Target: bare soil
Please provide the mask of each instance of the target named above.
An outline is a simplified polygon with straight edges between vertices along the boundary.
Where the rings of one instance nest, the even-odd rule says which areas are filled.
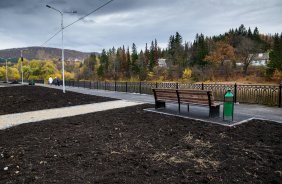
[[[135,106],[71,117],[25,124],[0,131],[0,183],[148,183],[282,183],[282,149],[281,145],[282,135],[282,124],[268,121],[255,120],[233,127],[229,127],[150,112],[143,110],[154,106],[149,104]],[[69,92],[64,94],[59,90],[33,86],[0,87],[1,114],[7,114],[49,108],[87,103],[100,102],[112,99]]]

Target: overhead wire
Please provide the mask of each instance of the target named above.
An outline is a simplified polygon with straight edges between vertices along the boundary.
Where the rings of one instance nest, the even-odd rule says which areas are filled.
[[[61,28],[59,31],[50,38],[39,47],[42,47],[44,45],[58,34],[63,30]]]
[[[103,5],[99,7],[91,12],[80,18],[74,22],[64,27],[65,28],[66,28],[81,20],[88,16],[89,15],[95,12],[96,11],[97,11],[107,5],[113,1],[114,0],[111,0],[109,1]]]
[[[107,5],[113,1],[115,0],[111,0],[109,1],[96,9],[82,17],[70,24],[62,28],[64,29],[72,25],[88,16],[93,13],[97,11]],[[41,47],[51,40],[53,38],[63,30],[61,29],[56,33],[54,35],[41,45]]]

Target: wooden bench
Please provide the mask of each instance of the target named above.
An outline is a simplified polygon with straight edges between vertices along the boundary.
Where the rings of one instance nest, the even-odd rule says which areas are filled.
[[[220,103],[216,103],[214,102],[214,98],[212,94],[212,91],[198,90],[178,89],[170,89],[154,88],[156,89],[152,89],[154,94],[155,102],[155,109],[163,107],[165,108],[165,102],[171,102],[178,103],[178,111],[180,114],[180,105],[183,104],[187,104],[188,106],[188,113],[189,111],[189,105],[196,105],[205,106],[209,107],[209,117],[219,117],[220,111]]]

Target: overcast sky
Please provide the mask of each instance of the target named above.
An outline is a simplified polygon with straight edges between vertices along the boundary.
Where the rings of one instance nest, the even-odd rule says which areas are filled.
[[[282,33],[282,0],[113,0],[112,2],[78,22],[64,29],[64,48],[87,52],[101,52],[103,48],[107,50],[113,47],[117,48],[123,46],[131,48],[133,42],[135,43],[138,51],[145,49],[146,42],[150,48],[152,40],[157,39],[158,45],[162,48],[167,48],[169,37],[178,31],[183,38],[183,42],[193,42],[197,33],[202,33],[206,36],[211,36],[223,34],[233,28],[237,28],[243,23],[247,30],[250,27],[253,31],[255,27],[258,27],[260,33],[267,34]],[[74,11],[78,11],[77,14],[64,13],[64,26],[71,24],[80,18],[98,8],[111,0],[0,0],[0,50],[4,49],[34,46],[40,46],[61,48],[62,35],[60,33],[48,42],[44,43],[61,29],[61,15],[56,11],[45,6],[47,4],[63,12]]]

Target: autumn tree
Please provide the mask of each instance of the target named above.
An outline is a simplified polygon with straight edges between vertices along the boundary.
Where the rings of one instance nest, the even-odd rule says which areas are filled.
[[[236,49],[237,59],[242,62],[244,74],[243,77],[246,77],[247,73],[247,71],[249,67],[252,63],[253,59],[257,53],[261,50],[260,47],[259,43],[255,42],[249,38],[247,37],[241,37],[241,40],[237,48]]]
[[[54,75],[56,73],[56,69],[53,64],[51,60],[50,62],[48,62],[42,67],[42,71],[43,75],[47,76],[47,75],[51,76],[49,75]]]
[[[206,61],[211,64],[215,66],[220,66],[221,74],[222,76],[223,74],[224,66],[224,62],[231,61],[235,61],[235,54],[233,50],[233,47],[226,43],[222,41],[219,41],[214,44],[214,47],[205,58],[204,61]]]

